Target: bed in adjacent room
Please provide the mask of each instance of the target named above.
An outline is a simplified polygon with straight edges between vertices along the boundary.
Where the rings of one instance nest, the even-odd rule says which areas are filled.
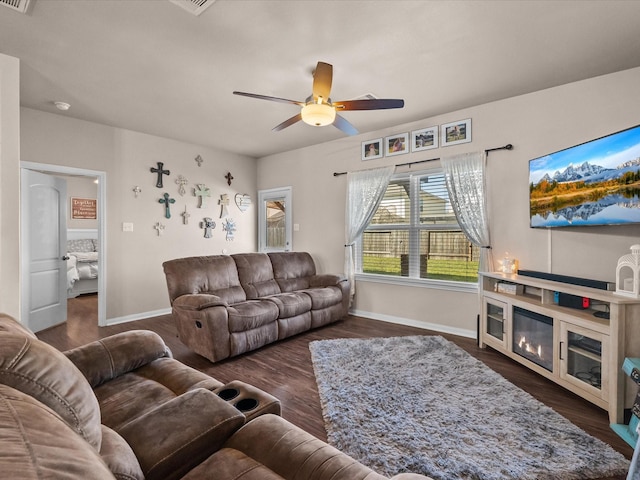
[[[97,229],[67,229],[67,263],[67,286],[68,298],[73,298],[83,294],[98,293],[98,250]]]

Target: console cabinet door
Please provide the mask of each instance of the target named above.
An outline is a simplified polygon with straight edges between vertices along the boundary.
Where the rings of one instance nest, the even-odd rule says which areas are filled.
[[[482,328],[481,334],[483,342],[490,346],[504,350],[507,349],[508,306],[506,303],[487,297],[483,297]]]
[[[602,400],[608,401],[608,364],[609,336],[564,322],[560,323],[560,377],[574,386]]]

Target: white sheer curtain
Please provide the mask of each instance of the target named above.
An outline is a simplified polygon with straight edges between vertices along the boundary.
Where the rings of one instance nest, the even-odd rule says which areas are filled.
[[[473,152],[440,158],[445,175],[445,179],[450,200],[461,229],[472,243],[480,248],[479,271],[493,271],[493,258],[490,245],[490,236],[487,213],[486,186],[485,176],[486,152]]]
[[[370,222],[382,199],[394,170],[394,166],[385,167],[348,173],[347,180],[345,227],[345,273],[350,282],[351,290],[350,295],[352,299],[355,292],[354,272],[355,268],[353,253],[355,242]]]

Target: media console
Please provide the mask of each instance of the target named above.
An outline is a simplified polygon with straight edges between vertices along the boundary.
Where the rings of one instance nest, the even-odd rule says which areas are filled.
[[[640,357],[640,300],[619,296],[606,290],[523,275],[492,273],[479,273],[481,294],[481,314],[478,340],[480,347],[491,347],[607,411],[612,424],[623,424],[624,409],[632,407],[637,388],[626,376],[622,370],[625,357]],[[558,304],[559,295],[589,299],[575,308]]]

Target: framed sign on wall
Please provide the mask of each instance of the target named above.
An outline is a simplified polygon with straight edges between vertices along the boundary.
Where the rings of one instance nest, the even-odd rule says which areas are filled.
[[[96,211],[97,213],[97,201],[98,200],[94,199],[71,197],[71,219],[97,219]]]

